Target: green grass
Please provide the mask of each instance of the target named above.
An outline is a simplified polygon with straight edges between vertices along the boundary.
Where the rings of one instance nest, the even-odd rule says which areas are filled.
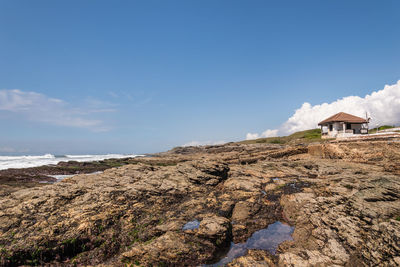
[[[321,139],[321,130],[319,129],[312,129],[310,130],[302,131],[294,133],[288,136],[277,137],[263,138],[256,139],[252,140],[249,140],[238,142],[241,143],[247,144],[258,143],[283,144],[292,143],[302,143],[306,142],[320,141]]]
[[[369,130],[369,133],[376,133],[378,131],[388,129],[394,128],[397,126],[384,125],[382,126],[380,126]]]

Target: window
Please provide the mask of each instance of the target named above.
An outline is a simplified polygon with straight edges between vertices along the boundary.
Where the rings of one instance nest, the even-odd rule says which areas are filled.
[[[346,123],[346,130],[351,130],[351,124],[350,123]]]
[[[332,131],[333,129],[333,125],[331,123],[329,126],[329,131]]]

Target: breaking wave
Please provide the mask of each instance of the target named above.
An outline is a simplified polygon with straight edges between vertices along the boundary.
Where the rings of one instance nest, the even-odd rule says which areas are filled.
[[[12,168],[24,168],[41,166],[46,165],[51,165],[56,164],[63,161],[76,161],[81,162],[96,161],[113,158],[132,158],[140,155],[128,154],[115,154],[93,155],[58,155],[46,154],[44,155],[35,155],[13,156],[0,156],[0,170]]]

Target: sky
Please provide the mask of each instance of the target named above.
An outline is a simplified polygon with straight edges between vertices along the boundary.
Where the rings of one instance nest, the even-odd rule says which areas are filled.
[[[400,1],[318,1],[242,1],[231,0],[173,1],[114,1],[88,0],[84,1],[0,0],[0,154],[61,154],[152,153],[187,144],[217,143],[286,134],[309,127],[313,128],[319,118],[345,110],[356,115],[369,111],[376,123],[400,123],[400,22],[398,18]],[[390,120],[384,117],[390,108]]]

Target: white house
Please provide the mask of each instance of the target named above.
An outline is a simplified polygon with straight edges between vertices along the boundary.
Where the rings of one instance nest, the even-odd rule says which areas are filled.
[[[340,112],[322,121],[318,124],[321,128],[322,138],[337,138],[350,137],[356,134],[368,134],[368,120],[346,113]]]

